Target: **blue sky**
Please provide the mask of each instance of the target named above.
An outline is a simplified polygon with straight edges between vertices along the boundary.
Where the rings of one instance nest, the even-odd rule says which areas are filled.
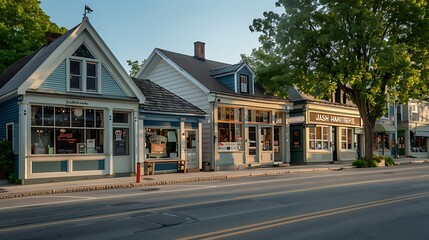
[[[128,70],[126,60],[142,60],[148,57],[155,47],[189,55],[193,55],[193,42],[198,41],[206,42],[206,58],[209,59],[233,64],[239,62],[241,53],[249,55],[252,49],[260,46],[258,39],[259,33],[251,33],[248,28],[254,18],[261,18],[264,11],[280,11],[275,6],[276,0],[121,0],[41,0],[41,7],[54,23],[70,29],[81,22],[83,14],[84,5],[88,5],[93,11],[89,16],[90,21],[124,67]]]

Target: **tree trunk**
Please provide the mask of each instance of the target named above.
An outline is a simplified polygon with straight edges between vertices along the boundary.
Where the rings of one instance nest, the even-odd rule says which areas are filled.
[[[373,126],[365,126],[365,120],[363,126],[364,127],[365,139],[365,146],[364,157],[366,160],[370,160],[372,159],[373,149]]]

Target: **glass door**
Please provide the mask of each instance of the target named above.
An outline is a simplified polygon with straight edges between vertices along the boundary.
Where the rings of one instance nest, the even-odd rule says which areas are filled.
[[[191,169],[194,168],[198,168],[198,161],[197,142],[197,134],[195,130],[186,130],[186,152],[187,168]]]
[[[249,154],[248,153],[249,158],[248,161],[249,163],[254,162],[258,162],[258,152],[257,145],[258,147],[257,140],[257,127],[255,126],[250,126],[248,127],[249,133],[249,144],[248,148]]]
[[[275,127],[274,130],[274,161],[278,162],[282,162],[282,137],[281,133],[282,127]]]

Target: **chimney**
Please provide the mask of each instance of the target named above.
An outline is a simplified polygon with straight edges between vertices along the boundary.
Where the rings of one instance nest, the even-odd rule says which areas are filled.
[[[54,41],[61,36],[63,35],[60,33],[49,32],[45,32],[46,42],[47,46],[48,45]]]
[[[196,41],[198,42],[194,42],[194,57],[199,60],[204,61],[205,61],[205,44],[204,42]]]

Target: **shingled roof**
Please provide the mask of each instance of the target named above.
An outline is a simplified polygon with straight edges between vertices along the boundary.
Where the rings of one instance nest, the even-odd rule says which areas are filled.
[[[202,110],[183,99],[153,82],[149,80],[145,79],[141,79],[133,78],[133,80],[143,94],[146,98],[146,102],[141,105],[143,110],[150,111],[158,112],[175,113],[181,113],[199,115],[205,115],[206,113]]]

